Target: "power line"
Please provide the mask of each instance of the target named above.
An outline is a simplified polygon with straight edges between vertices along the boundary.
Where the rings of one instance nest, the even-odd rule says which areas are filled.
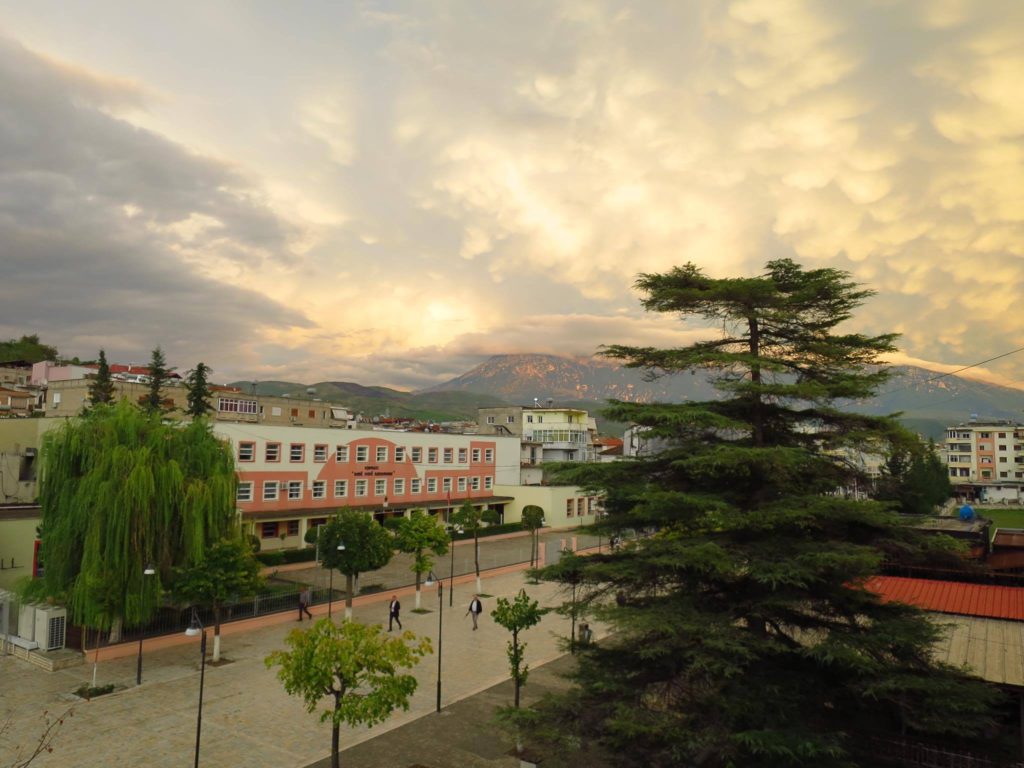
[[[945,373],[937,374],[924,380],[925,384],[954,375],[963,371],[971,369],[985,364],[1017,353],[1024,352],[1024,346],[972,364],[964,366],[955,370]],[[906,386],[880,393],[886,395],[893,394],[910,389],[912,385]]]

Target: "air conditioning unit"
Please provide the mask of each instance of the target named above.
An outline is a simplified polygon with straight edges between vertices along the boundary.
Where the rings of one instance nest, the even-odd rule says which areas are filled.
[[[67,612],[66,608],[62,606],[37,606],[35,613],[35,640],[43,650],[49,651],[65,648]]]
[[[35,641],[35,628],[36,604],[21,604],[19,608],[18,617],[18,636],[27,641]]]

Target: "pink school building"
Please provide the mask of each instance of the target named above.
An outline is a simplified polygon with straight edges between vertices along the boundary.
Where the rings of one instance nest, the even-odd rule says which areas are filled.
[[[232,443],[239,480],[237,501],[244,527],[261,540],[262,550],[302,547],[306,530],[321,523],[341,507],[361,509],[380,517],[401,515],[413,507],[442,512],[443,517],[467,500],[503,514],[512,497],[495,495],[493,487],[519,484],[519,439],[508,437],[389,431],[371,431],[268,426],[264,424],[215,423],[213,432]]]

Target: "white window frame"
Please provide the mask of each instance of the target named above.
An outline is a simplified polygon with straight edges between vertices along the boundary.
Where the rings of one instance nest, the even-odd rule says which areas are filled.
[[[360,498],[368,496],[368,481],[365,479],[357,479],[355,482],[355,496]]]
[[[410,481],[410,494],[417,494],[421,493],[421,489],[422,481],[418,478],[412,478]]]
[[[422,463],[422,447],[411,447],[411,462],[417,464]]]
[[[265,447],[265,461],[269,463],[278,463],[281,461],[282,449],[282,444],[279,442],[268,442]],[[271,451],[274,450],[275,457],[271,459]]]
[[[240,441],[238,448],[238,461],[241,463],[250,463],[255,461],[256,449],[256,443],[253,441]],[[247,449],[244,455],[243,453],[243,449]]]
[[[479,463],[481,456],[481,448],[473,448],[471,452],[471,463]]]
[[[263,501],[276,501],[279,497],[279,485],[278,481],[263,481],[262,493],[261,497]]]
[[[361,445],[356,447],[355,459],[356,463],[362,463],[364,464],[369,462],[369,447],[365,445]]]
[[[467,489],[467,477],[459,477],[457,484],[457,490],[464,493]]]
[[[442,455],[442,461],[446,464],[450,464],[454,462],[455,452],[452,447],[444,447]]]
[[[375,452],[375,459],[377,463],[388,463],[388,450],[387,446],[377,446]]]
[[[395,496],[404,495],[405,491],[405,478],[395,478],[393,481],[393,492]]]
[[[427,479],[427,493],[437,493],[437,477],[432,477]]]
[[[458,463],[462,464],[466,464],[468,459],[468,448],[458,448]]]
[[[335,457],[336,463],[347,463],[349,460],[349,447],[346,445],[337,445]]]
[[[317,480],[313,482],[312,495],[312,499],[326,499],[326,481],[322,480]]]
[[[484,462],[488,464],[494,463],[494,448],[488,448],[484,450]]]
[[[314,447],[313,458],[314,462],[323,463],[327,461],[328,457],[328,446],[325,444],[315,444]]]
[[[293,501],[298,500],[302,500],[303,496],[303,484],[301,480],[288,481],[287,486],[288,500]]]
[[[344,498],[348,496],[348,480],[334,480],[334,498]]]
[[[394,461],[397,463],[403,462],[405,459],[405,455],[406,449],[402,446],[396,446],[394,452]]]
[[[484,481],[484,486],[485,490],[491,490],[493,486],[493,476],[485,476]]]
[[[374,496],[383,497],[387,495],[387,482],[386,478],[375,478],[374,485]]]
[[[495,416],[491,415],[486,417],[486,423],[489,424],[495,424],[496,418],[495,420]]]
[[[302,463],[305,459],[305,443],[290,443],[289,448],[289,463]],[[298,458],[295,457],[298,453]]]
[[[438,464],[438,456],[439,456],[437,447],[429,447],[427,450],[427,463],[432,464]]]
[[[442,490],[445,492],[450,492],[452,489],[452,477],[444,477],[442,483]]]
[[[253,481],[239,481],[236,492],[236,502],[249,502],[253,501]]]
[[[479,476],[473,476],[470,480],[470,486],[473,491],[480,491],[480,480]]]

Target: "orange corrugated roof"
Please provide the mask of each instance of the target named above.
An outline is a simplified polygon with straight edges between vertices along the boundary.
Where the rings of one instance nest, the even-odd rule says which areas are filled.
[[[866,581],[865,588],[877,594],[886,602],[899,602],[919,607],[926,610],[944,613],[1024,621],[1024,587],[1012,587],[889,576],[876,576]]]

